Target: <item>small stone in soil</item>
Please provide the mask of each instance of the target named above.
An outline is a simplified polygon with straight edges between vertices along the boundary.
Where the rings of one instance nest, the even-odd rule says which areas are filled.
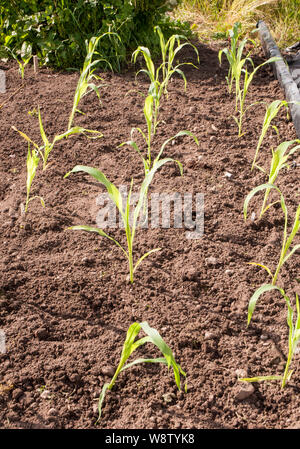
[[[17,388],[18,389],[13,390],[12,394],[12,398],[15,400],[17,400],[23,395],[23,391],[21,389]]]
[[[176,397],[174,393],[167,393],[162,396],[164,401],[164,402],[169,403],[173,402]]]
[[[43,340],[47,338],[48,336],[48,332],[46,328],[39,328],[36,332],[35,334],[36,336],[39,340]]]
[[[103,375],[108,376],[113,376],[115,372],[115,368],[111,366],[105,366],[101,368],[101,371]]]
[[[240,369],[236,369],[235,373],[238,379],[239,378],[243,378],[247,377],[248,374],[246,370],[244,369],[238,368]]]
[[[247,382],[240,382],[241,385],[240,385],[238,390],[236,394],[235,395],[235,399],[238,401],[242,401],[246,399],[252,395],[255,391],[255,389],[253,385],[251,383]]]
[[[57,416],[58,414],[57,410],[54,408],[50,408],[48,412],[48,416]]]
[[[206,263],[209,265],[216,265],[217,263],[217,259],[215,257],[211,256],[212,257],[208,257],[206,260]]]
[[[43,399],[47,399],[51,398],[51,394],[50,390],[43,390],[41,394],[40,395],[41,398]]]

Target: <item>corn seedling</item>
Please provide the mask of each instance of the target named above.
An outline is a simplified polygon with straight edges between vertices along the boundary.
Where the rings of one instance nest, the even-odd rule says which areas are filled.
[[[22,45],[20,53],[21,61],[15,53],[7,47],[5,47],[7,51],[8,51],[17,62],[19,66],[19,70],[21,77],[22,81],[24,78],[24,74],[26,65],[27,65],[33,56],[32,53],[32,45],[29,43],[25,41]]]
[[[137,364],[146,363],[164,363],[168,368],[172,367],[174,374],[176,384],[179,390],[181,390],[180,374],[186,378],[186,374],[176,362],[171,349],[164,341],[156,329],[150,327],[147,322],[142,322],[140,323],[136,322],[129,326],[123,347],[119,364],[110,383],[105,383],[103,387],[99,398],[98,407],[99,414],[98,421],[101,417],[102,406],[107,390],[111,390],[115,384],[117,378],[120,373],[121,372]],[[139,358],[130,363],[125,365],[128,359],[137,348],[149,342],[157,346],[163,355],[163,357],[152,359],[147,359]],[[141,329],[144,331],[147,336],[143,337],[138,340],[135,340]],[[187,391],[187,384],[185,384],[185,391]]]
[[[271,284],[264,284],[253,294],[249,302],[248,309],[248,325],[249,325],[257,302],[261,295],[266,292],[274,290],[278,290],[281,294],[285,301],[287,306],[287,323],[289,328],[288,347],[288,355],[283,376],[272,375],[270,376],[261,376],[249,378],[241,378],[240,381],[254,382],[278,380],[281,381],[281,387],[284,388],[287,382],[290,380],[293,370],[290,370],[290,366],[300,338],[300,311],[298,295],[296,293],[296,314],[295,325],[294,322],[294,312],[289,298],[283,289]]]
[[[26,184],[27,192],[25,207],[25,213],[27,212],[28,208],[29,202],[36,198],[39,198],[43,207],[45,206],[43,198],[39,196],[35,196],[30,198],[30,192],[32,183],[36,173],[39,162],[39,158],[36,150],[31,150],[30,147],[30,143],[28,142],[27,164],[27,180]]]
[[[254,68],[251,73],[249,73],[247,67],[243,68],[245,64],[246,60],[250,60],[253,67],[254,67],[253,61],[248,57],[241,60],[236,69],[236,73],[235,75],[237,91],[236,94],[236,112],[238,112],[238,118],[234,116],[233,117],[238,127],[238,137],[240,137],[245,133],[242,133],[242,126],[244,117],[248,109],[259,102],[256,102],[246,107],[245,104],[246,96],[248,92],[249,88],[254,76],[260,68],[267,64],[273,63],[281,58],[277,57],[271,57],[266,61],[259,65]],[[243,72],[243,83],[241,80]]]
[[[179,74],[184,80],[184,86],[186,90],[187,81],[184,72],[179,68],[184,65],[192,65],[195,67],[193,63],[180,63],[174,66],[174,60],[178,53],[184,46],[189,45],[193,47],[197,55],[198,61],[199,61],[198,51],[196,47],[189,42],[181,43],[181,40],[186,40],[186,37],[178,34],[171,36],[166,42],[159,26],[157,26],[153,29],[159,34],[161,54],[162,58],[162,62],[156,69],[153,62],[150,51],[147,47],[139,46],[133,53],[132,58],[135,63],[139,54],[143,55],[147,69],[142,69],[137,72],[137,76],[140,73],[144,73],[150,78],[150,86],[148,92],[148,96],[152,97],[151,106],[153,109],[153,117],[151,121],[151,136],[155,135],[158,122],[158,117],[161,98],[163,94],[167,95],[167,89],[169,81],[175,73]],[[147,107],[150,107],[150,99],[147,102]]]
[[[57,142],[72,135],[89,133],[90,134],[96,134],[96,138],[104,136],[99,131],[91,130],[76,126],[59,135],[55,135],[51,143],[49,140],[44,130],[40,110],[38,107],[38,114],[40,134],[43,142],[43,146],[40,146],[29,138],[26,134],[18,130],[16,127],[12,126],[12,128],[16,131],[28,142],[34,145],[34,146],[39,153],[43,161],[43,170],[46,170],[49,155],[53,148],[56,143]]]
[[[226,78],[227,83],[229,92],[232,93],[233,83],[235,83],[236,93],[236,102],[235,109],[237,112],[238,104],[238,92],[240,80],[241,72],[244,66],[248,61],[253,67],[253,62],[250,56],[251,52],[248,52],[244,58],[243,53],[247,42],[254,42],[246,38],[244,38],[239,44],[239,38],[241,34],[241,24],[238,22],[234,24],[232,29],[228,32],[230,40],[230,48],[225,48],[220,50],[218,54],[220,66],[222,61],[222,55],[225,55],[229,64],[228,74]]]
[[[275,101],[268,105],[266,111],[264,118],[262,130],[257,146],[251,170],[253,170],[255,166],[258,168],[260,168],[256,166],[256,162],[261,145],[266,133],[270,126],[271,122],[277,115],[279,111],[282,107],[286,107],[287,111],[287,117],[288,115],[288,104],[284,99],[283,101],[279,100],[275,100]],[[278,131],[276,127],[275,128],[275,129],[278,134]]]
[[[192,137],[197,145],[199,145],[198,138],[190,132],[186,130],[178,132],[177,134],[172,137],[167,139],[162,145],[157,155],[152,164],[152,148],[149,133],[148,136],[139,128],[133,128],[131,132],[131,138],[136,129],[142,136],[147,146],[147,151],[146,158],[143,154],[143,151],[134,140],[130,140],[121,144],[120,146],[127,145],[131,146],[140,156],[142,160],[144,167],[145,175],[150,171],[151,167],[155,165],[160,159],[168,143],[172,141],[178,137],[186,135]],[[182,164],[178,160],[172,159],[179,167],[181,175],[183,171],[182,168]],[[149,107],[148,112],[150,116],[151,110]],[[148,115],[147,121],[150,122],[151,118],[150,119]],[[148,129],[152,126],[148,123]]]
[[[228,86],[229,92],[232,92],[233,82],[235,82],[236,93],[235,96],[235,111],[239,114],[238,118],[234,116],[233,117],[238,127],[238,136],[240,137],[243,135],[242,130],[242,122],[247,109],[257,103],[252,104],[246,108],[245,105],[245,101],[248,90],[254,76],[259,69],[266,64],[274,62],[280,59],[279,57],[272,57],[263,63],[256,67],[255,67],[252,59],[250,56],[251,52],[248,52],[244,58],[243,55],[244,49],[248,41],[249,42],[254,42],[246,38],[244,38],[238,45],[238,40],[241,33],[241,27],[239,23],[235,23],[234,27],[229,32],[231,47],[230,49],[227,48],[220,50],[218,56],[221,65],[222,55],[225,54],[229,64],[228,76],[226,78]],[[250,74],[247,67],[249,62],[253,69]],[[243,86],[242,83],[242,73],[243,75]]]
[[[268,176],[268,184],[274,185],[277,178],[280,170],[284,168],[288,168],[289,166],[287,162],[288,158],[296,152],[300,147],[300,145],[297,145],[293,148],[287,153],[288,148],[292,145],[296,143],[300,143],[300,139],[294,139],[296,140],[284,142],[279,145],[275,151],[272,150],[272,157],[270,169],[270,172]],[[268,188],[265,193],[263,203],[260,214],[261,219],[263,215],[274,203],[267,205],[268,197],[269,197],[270,189]],[[263,168],[257,166],[261,171],[265,172]]]
[[[280,202],[284,215],[284,227],[282,245],[281,251],[278,263],[274,275],[268,266],[258,263],[249,263],[261,267],[265,269],[272,279],[272,285],[276,284],[279,273],[282,267],[287,261],[296,251],[300,249],[300,244],[296,244],[291,250],[290,248],[297,233],[298,233],[300,226],[300,203],[298,206],[296,212],[293,226],[291,231],[288,236],[288,213],[285,201],[283,196],[279,188],[274,185],[270,184],[262,184],[251,191],[247,196],[244,203],[244,217],[246,221],[247,215],[248,206],[249,202],[255,194],[262,190],[275,189],[279,193],[280,197]]]
[[[140,128],[133,128],[131,132],[131,138],[135,130],[140,132],[147,146],[147,154],[145,158],[142,151],[134,140],[131,140],[123,143],[119,146],[127,145],[131,146],[140,156],[142,160],[144,167],[144,172],[146,177],[151,169],[152,163],[152,155],[151,138],[149,133],[151,129],[152,112],[151,105],[149,108],[145,103],[144,113],[147,121],[148,129],[148,135],[147,137]],[[153,163],[153,167],[158,163],[167,144],[175,139],[180,136],[187,135],[193,138],[197,145],[199,145],[198,139],[189,131],[180,131],[174,136],[166,140],[162,145],[158,154]],[[174,159],[170,159],[178,165],[181,175],[183,174],[183,170],[181,162]],[[145,193],[146,198],[148,195],[148,188]],[[152,96],[148,96],[146,100],[150,98],[151,100]],[[146,206],[146,200],[144,206],[144,213]]]
[[[99,86],[97,86],[91,81],[94,79],[99,80],[103,80],[93,72],[96,70],[96,65],[100,62],[106,62],[112,71],[112,68],[108,61],[102,58],[93,61],[94,54],[100,55],[96,50],[96,48],[100,39],[107,35],[113,34],[120,39],[120,37],[115,33],[108,32],[98,37],[93,37],[88,41],[86,41],[86,45],[87,53],[84,63],[77,85],[74,96],[72,109],[69,118],[68,129],[71,129],[76,112],[82,113],[78,109],[78,105],[81,99],[86,95],[92,91],[96,93],[98,98],[100,99]]]
[[[243,50],[247,41],[246,37],[238,46],[238,41],[241,34],[241,24],[238,22],[236,22],[233,27],[233,28],[228,31],[229,41],[230,39],[230,48],[225,48],[220,50],[218,54],[219,62],[221,66],[222,58],[223,53],[226,57],[229,65],[228,73],[226,79],[229,93],[231,93],[235,77],[235,71],[234,69],[238,62],[241,58]]]
[[[72,173],[74,173],[82,171],[89,174],[102,184],[104,185],[110,198],[118,209],[124,225],[127,243],[127,250],[115,239],[104,232],[102,229],[94,227],[82,225],[73,226],[68,229],[81,230],[90,232],[94,232],[111,240],[121,249],[127,260],[129,265],[129,278],[131,283],[133,283],[135,271],[142,261],[151,254],[161,249],[159,248],[153,249],[141,256],[135,264],[133,260],[133,244],[136,231],[138,224],[138,220],[141,214],[141,210],[144,203],[147,199],[147,192],[156,171],[166,163],[172,161],[169,157],[158,161],[153,165],[151,169],[146,175],[140,189],[138,202],[134,208],[132,215],[130,212],[130,202],[133,184],[133,180],[132,179],[130,190],[126,202],[125,207],[123,207],[123,201],[121,193],[114,184],[110,182],[100,170],[90,167],[78,165],[65,175],[66,178]]]

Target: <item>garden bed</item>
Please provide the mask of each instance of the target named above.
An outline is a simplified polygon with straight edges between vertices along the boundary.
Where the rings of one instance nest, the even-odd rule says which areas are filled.
[[[236,379],[241,375],[256,376],[282,373],[284,369],[288,334],[285,302],[276,294],[266,294],[259,302],[250,325],[247,328],[247,308],[250,297],[261,284],[269,281],[266,271],[247,263],[255,261],[276,267],[284,224],[281,208],[271,208],[262,220],[243,220],[243,202],[252,188],[266,181],[265,176],[251,167],[265,112],[263,104],[249,109],[244,126],[245,135],[238,139],[236,125],[231,116],[234,111],[234,97],[228,93],[225,77],[228,69],[225,63],[219,68],[217,46],[198,46],[200,61],[199,70],[189,66],[182,67],[188,79],[186,93],[182,79],[174,78],[169,86],[169,96],[162,104],[161,117],[165,122],[158,127],[157,145],[183,129],[193,132],[199,140],[198,147],[190,137],[181,137],[165,148],[165,155],[180,160],[185,171],[181,178],[177,165],[168,163],[156,174],[149,193],[204,193],[204,235],[197,239],[186,239],[186,229],[142,229],[137,231],[135,249],[137,256],[157,246],[162,249],[144,260],[137,270],[133,286],[127,281],[128,269],[122,252],[108,240],[95,234],[65,230],[69,225],[94,224],[98,209],[95,198],[105,190],[94,179],[82,174],[73,174],[65,180],[63,176],[77,164],[100,168],[116,186],[129,185],[132,176],[137,187],[143,178],[143,166],[139,157],[131,148],[117,146],[129,139],[132,126],[144,127],[142,94],[147,92],[148,80],[140,75],[136,84],[134,68],[120,74],[103,73],[105,84],[101,89],[101,105],[94,93],[85,97],[79,107],[86,115],[76,115],[75,124],[101,131],[105,137],[93,141],[84,136],[74,136],[57,144],[50,156],[48,169],[38,172],[32,187],[32,194],[41,195],[46,203],[44,209],[37,198],[31,202],[25,218],[20,208],[26,197],[26,166],[27,144],[11,125],[26,133],[35,141],[40,141],[38,120],[33,111],[40,107],[46,133],[53,136],[65,130],[79,73],[57,73],[41,68],[35,76],[31,66],[25,69],[25,84],[0,110],[1,268],[0,327],[6,335],[6,353],[0,355],[0,428],[167,428],[245,429],[250,428],[299,428],[299,355],[293,361],[294,372],[288,385],[282,390],[279,382],[255,383],[253,392],[243,394],[244,385]],[[172,373],[165,366],[144,364],[121,373],[112,391],[106,396],[101,421],[97,424],[97,401],[103,384],[110,380],[118,363],[127,328],[135,321],[146,321],[157,330],[174,352],[176,360],[187,373],[188,392],[178,391]],[[284,95],[269,66],[258,71],[249,91],[247,103],[284,99]],[[270,127],[261,149],[259,161],[267,170],[271,159],[271,149],[282,141],[296,138],[295,129],[282,109],[275,120],[280,136]],[[291,218],[299,201],[299,156],[294,156],[294,167],[281,173],[277,183],[284,191]],[[297,253],[282,269],[278,282],[294,299],[294,292],[299,290],[299,257]],[[16,63],[0,63],[6,74],[7,93],[0,96],[0,104],[19,88],[21,81]],[[160,355],[153,347],[145,345],[136,352],[145,357]],[[196,61],[193,49],[186,47],[181,54],[182,61]],[[262,197],[256,196],[250,204],[251,213],[259,208]],[[124,242],[124,230],[116,229],[109,232]],[[263,55],[256,55],[255,64],[262,62]]]

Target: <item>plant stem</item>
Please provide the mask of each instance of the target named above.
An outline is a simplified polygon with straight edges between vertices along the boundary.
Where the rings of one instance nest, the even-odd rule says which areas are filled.
[[[133,284],[134,280],[133,273],[134,272],[133,261],[132,248],[128,248],[129,252],[128,250],[128,257],[129,255],[128,261],[129,259],[129,264],[130,280],[131,284]]]
[[[289,368],[292,358],[293,354],[292,345],[292,339],[290,334],[289,343],[289,347],[288,356],[286,364],[281,387],[284,388],[288,379],[289,375]],[[290,333],[291,335],[291,330]]]
[[[265,193],[265,194],[261,210],[260,214],[260,218],[262,218],[263,214],[264,214],[267,201],[269,195],[270,189],[267,189]]]

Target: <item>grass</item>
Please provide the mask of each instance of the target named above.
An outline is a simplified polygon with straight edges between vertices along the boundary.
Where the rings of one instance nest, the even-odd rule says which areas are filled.
[[[200,41],[210,41],[214,39],[226,39],[226,35],[229,29],[232,28],[235,22],[239,22],[243,25],[244,34],[250,36],[253,29],[254,30],[259,19],[265,20],[269,26],[279,47],[283,48],[294,43],[300,39],[300,31],[299,27],[300,19],[300,15],[299,0],[209,0],[183,0],[173,14],[177,18],[183,20],[189,20],[192,28],[197,34]]]

